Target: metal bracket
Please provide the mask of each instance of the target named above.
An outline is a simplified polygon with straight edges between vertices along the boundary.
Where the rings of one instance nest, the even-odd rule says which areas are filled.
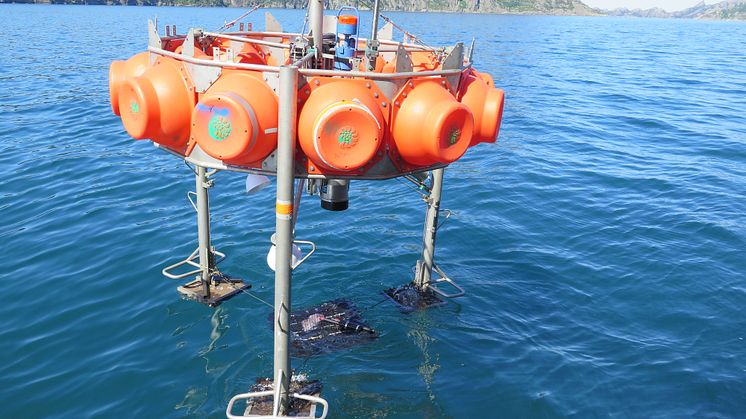
[[[295,263],[292,267],[293,271],[294,270],[307,260],[316,250],[317,249],[315,243],[311,242],[312,241],[297,240],[293,240],[294,245],[295,244],[301,244],[310,245],[311,247],[311,251],[307,254],[300,260]]]
[[[169,279],[181,279],[201,273],[200,264],[194,260],[199,259],[199,248],[197,248],[185,259],[166,267],[162,270],[162,274]],[[223,261],[227,256],[223,253],[218,251],[213,247],[211,251],[214,261],[214,265],[216,265]],[[188,264],[189,265],[197,269],[187,272],[178,274],[171,271]]]
[[[279,414],[280,407],[279,403],[280,397],[279,393],[281,386],[275,384],[275,389],[271,390],[245,393],[236,395],[231,398],[226,409],[226,416],[230,419],[242,419],[246,418],[273,419],[288,417]],[[269,396],[273,397],[273,415],[233,415],[231,412],[236,401],[241,400],[246,400]],[[308,416],[292,416],[298,419],[325,419],[328,413],[328,403],[324,398],[303,394],[293,393],[289,395],[292,398],[304,400],[314,403],[311,408]],[[316,416],[316,406],[321,404],[322,408],[321,416]]]
[[[283,32],[282,26],[276,18],[269,12],[265,12],[265,31],[270,32]]]
[[[148,20],[148,47],[163,48],[162,41],[159,34],[158,35],[156,24],[152,20]]]
[[[399,73],[402,72],[409,72],[413,71],[413,64],[409,55],[405,49],[402,44],[399,44],[396,54],[396,61],[395,72]]]
[[[452,47],[443,62],[442,68],[445,70],[450,69],[462,69],[464,61],[464,43],[458,43],[453,47]],[[446,77],[450,86],[456,91],[458,90],[461,76],[460,74],[450,76]]]
[[[309,259],[312,254],[314,254],[317,248],[314,242],[303,240],[295,240],[295,239],[291,242],[294,244],[308,245],[311,246],[310,252],[291,266],[291,269],[294,270],[307,260]],[[276,237],[274,233],[270,238],[271,245],[272,245],[271,249],[275,249],[276,243]]]
[[[434,292],[445,298],[449,298],[450,299],[460,297],[465,295],[465,290],[457,284],[442,271],[437,265],[433,264],[433,271],[437,272],[441,276],[436,279],[431,279],[427,284],[428,288]],[[454,293],[446,293],[436,286],[436,284],[441,284],[446,283],[451,286],[458,291]]]
[[[471,64],[473,63],[473,57],[476,40],[476,38],[473,38],[469,48],[467,56],[468,58],[468,63]]]
[[[197,92],[204,93],[218,78],[222,72],[222,67],[210,67],[189,63],[185,63],[185,67],[188,71],[195,88]],[[194,46],[196,39],[200,37],[202,32],[201,29],[190,29],[186,36],[185,40],[183,44],[182,55],[192,57],[194,57],[196,52]]]

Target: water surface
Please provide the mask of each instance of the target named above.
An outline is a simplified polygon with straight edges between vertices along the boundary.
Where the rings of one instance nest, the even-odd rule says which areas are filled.
[[[508,92],[500,142],[476,147],[447,171],[443,205],[456,213],[439,232],[437,258],[441,267],[467,289],[469,295],[442,309],[404,316],[380,300],[380,290],[409,281],[419,246],[424,206],[399,180],[352,183],[350,211],[337,214],[321,211],[316,198],[304,198],[297,237],[317,242],[319,253],[295,273],[293,289],[296,308],[344,296],[353,299],[382,337],[372,345],[294,362],[295,369],[323,381],[333,417],[441,418],[452,417],[740,417],[746,410],[746,255],[746,59],[743,48],[746,26],[740,23],[600,18],[491,16],[390,13],[395,20],[433,44],[477,38],[475,62]],[[108,106],[107,71],[110,60],[126,58],[146,47],[146,19],[154,15],[184,31],[192,25],[214,30],[242,12],[231,9],[0,5],[8,48],[0,64],[0,229],[3,302],[0,306],[0,417],[222,417],[228,399],[271,371],[272,334],[266,321],[270,308],[244,295],[214,310],[179,298],[172,283],[160,276],[161,267],[189,254],[196,245],[195,216],[186,199],[194,178],[181,161],[127,135]],[[264,260],[273,226],[273,188],[253,198],[243,195],[241,175],[222,172],[212,193],[214,243],[229,256],[222,269],[253,282],[255,295],[271,301],[273,277]],[[301,11],[276,11],[287,30],[300,30]]]

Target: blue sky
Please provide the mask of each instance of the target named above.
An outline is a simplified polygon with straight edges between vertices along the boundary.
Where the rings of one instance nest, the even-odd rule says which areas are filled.
[[[655,7],[659,7],[666,10],[671,11],[681,10],[692,6],[700,2],[698,0],[583,0],[587,5],[604,9],[613,9],[623,7],[631,9],[641,8],[642,9],[647,9]],[[714,0],[705,1],[709,4],[716,2]]]

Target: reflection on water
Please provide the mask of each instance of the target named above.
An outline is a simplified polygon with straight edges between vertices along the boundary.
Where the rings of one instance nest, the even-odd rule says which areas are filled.
[[[440,354],[438,353],[431,354],[430,346],[434,339],[427,334],[429,325],[427,312],[412,314],[418,317],[417,321],[411,322],[412,328],[407,332],[407,336],[411,339],[420,351],[422,359],[422,363],[418,366],[418,370],[424,381],[429,399],[434,401],[436,397],[433,391],[432,386],[435,374],[440,368],[439,362]]]

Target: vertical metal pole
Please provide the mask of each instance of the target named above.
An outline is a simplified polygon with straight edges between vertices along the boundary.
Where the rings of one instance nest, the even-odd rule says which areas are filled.
[[[287,66],[280,69],[279,104],[279,123],[277,157],[276,240],[274,339],[274,384],[276,393],[280,398],[274,402],[279,406],[279,414],[283,415],[287,412],[291,372],[289,350],[289,322],[291,307],[291,281],[292,277],[291,258],[293,235],[292,215],[293,211],[294,179],[294,159],[296,130],[298,67]]]
[[[380,11],[379,13],[380,0],[375,0],[374,3],[373,9],[373,13],[372,30],[370,40],[377,40],[378,24],[379,17]]]
[[[198,244],[202,286],[203,286],[204,298],[210,298],[210,270],[212,266],[211,259],[210,226],[210,222],[208,190],[209,186],[205,167],[200,166],[196,166],[197,171],[196,176],[197,219],[198,233]]]
[[[366,45],[365,55],[367,59],[367,70],[372,71],[375,69],[378,52],[379,43],[377,39],[379,13],[380,0],[375,0],[373,8],[373,16],[371,36]]]
[[[310,28],[312,32],[314,47],[316,50],[316,58],[320,60],[323,47],[323,12],[324,8],[323,4],[323,0],[310,0],[309,3],[309,12],[308,10]]]
[[[415,285],[420,289],[426,289],[431,279],[434,262],[435,244],[439,213],[444,172],[444,168],[432,170],[433,182],[430,194],[427,200],[428,205],[423,236],[423,251],[421,260],[418,263],[415,279]]]

